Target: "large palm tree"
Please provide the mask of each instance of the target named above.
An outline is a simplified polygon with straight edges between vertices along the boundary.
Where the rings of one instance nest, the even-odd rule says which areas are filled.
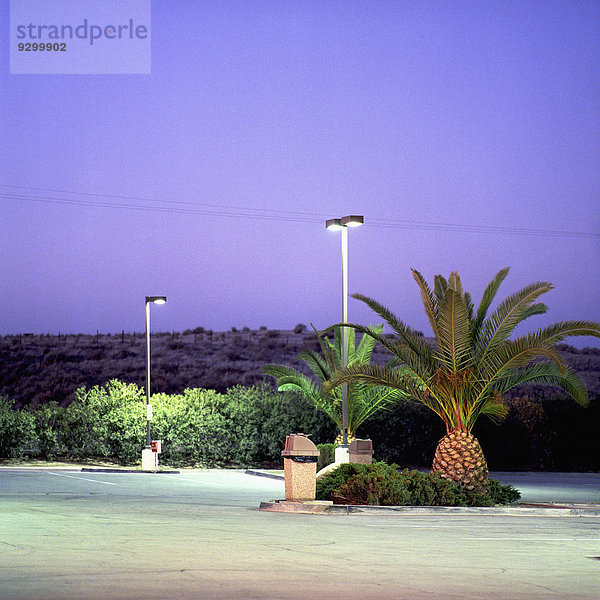
[[[335,443],[342,443],[342,392],[340,387],[324,393],[322,385],[330,379],[334,373],[342,369],[342,341],[341,328],[335,328],[333,342],[326,336],[317,334],[321,348],[321,353],[313,350],[303,350],[298,357],[306,363],[316,378],[307,375],[289,366],[273,364],[266,365],[262,371],[276,378],[279,391],[293,391],[301,394],[332,419],[340,432]],[[348,440],[354,439],[359,426],[372,415],[397,400],[407,398],[404,393],[389,387],[366,385],[358,380],[348,385]],[[368,335],[363,335],[357,347],[355,341],[355,331],[349,328],[347,338],[347,365],[369,365],[376,339]],[[377,336],[381,334],[384,325],[364,329]]]
[[[464,291],[458,273],[452,272],[448,279],[437,275],[432,290],[418,271],[412,271],[420,290],[424,308],[433,332],[434,344],[430,344],[385,307],[374,300],[359,294],[353,296],[364,302],[388,323],[398,337],[394,341],[360,325],[347,324],[380,342],[404,368],[369,366],[362,364],[351,365],[344,371],[338,372],[323,385],[326,391],[345,382],[360,382],[402,390],[437,414],[446,425],[446,435],[440,440],[435,453],[432,470],[441,472],[444,477],[457,481],[472,489],[486,485],[488,472],[486,461],[478,441],[472,434],[473,426],[481,414],[500,422],[509,411],[502,396],[513,387],[533,382],[545,382],[561,387],[580,404],[587,404],[587,390],[574,372],[569,369],[556,349],[556,343],[570,336],[600,336],[600,323],[586,321],[563,321],[515,339],[509,339],[517,326],[531,316],[546,312],[547,307],[537,301],[540,296],[552,289],[551,283],[541,282],[530,284],[504,300],[488,315],[489,309],[509,269],[502,269],[489,283],[476,310],[469,293]]]

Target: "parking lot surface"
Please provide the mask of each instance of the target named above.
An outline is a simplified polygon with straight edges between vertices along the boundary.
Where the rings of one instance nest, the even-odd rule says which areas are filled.
[[[435,514],[321,515],[266,513],[257,511],[260,501],[283,498],[283,481],[249,475],[239,470],[210,470],[163,474],[86,472],[62,470],[0,470],[0,598],[7,599],[206,599],[345,599],[349,600],[418,599],[574,599],[597,600],[600,594],[600,517],[501,516]],[[568,493],[557,501],[588,502],[598,494],[599,475],[577,479],[566,475]],[[555,487],[558,494],[562,480],[545,486],[542,478],[522,478],[521,484],[530,486],[529,501]]]

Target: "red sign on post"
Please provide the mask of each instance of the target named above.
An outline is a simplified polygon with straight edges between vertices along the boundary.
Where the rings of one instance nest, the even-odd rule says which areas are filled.
[[[160,440],[155,440],[151,441],[151,448],[153,453],[161,453],[162,449],[162,441]]]

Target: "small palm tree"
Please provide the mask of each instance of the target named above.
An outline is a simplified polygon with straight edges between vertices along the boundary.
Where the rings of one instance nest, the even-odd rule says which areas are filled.
[[[582,406],[587,403],[587,390],[575,373],[569,369],[556,349],[556,343],[572,336],[600,336],[600,324],[588,321],[563,321],[515,339],[508,339],[519,324],[532,316],[546,312],[547,307],[536,300],[554,286],[545,282],[533,283],[507,298],[488,316],[488,311],[502,282],[508,274],[508,269],[502,269],[489,284],[476,311],[469,293],[464,291],[458,273],[452,272],[447,280],[438,274],[432,291],[419,271],[411,271],[419,287],[426,314],[432,329],[435,342],[433,346],[375,300],[358,294],[353,296],[364,302],[397,333],[397,341],[393,341],[361,325],[348,325],[378,341],[393,354],[403,369],[355,364],[336,374],[323,385],[326,391],[345,382],[359,382],[401,390],[436,413],[445,423],[447,434],[440,440],[435,453],[432,470],[441,472],[444,477],[457,481],[472,489],[486,485],[488,472],[486,461],[478,441],[471,433],[474,425],[480,415],[486,415],[499,423],[509,411],[502,396],[513,387],[532,382],[545,382],[561,387]]]
[[[333,343],[325,336],[317,334],[321,348],[321,354],[312,350],[303,350],[298,357],[306,363],[314,374],[318,381],[289,366],[272,364],[266,365],[262,371],[276,378],[279,391],[293,391],[301,394],[332,419],[340,432],[335,443],[342,443],[342,388],[335,388],[324,394],[322,385],[330,380],[333,374],[342,369],[342,341],[341,328],[335,328]],[[359,426],[372,415],[397,400],[407,398],[403,392],[383,386],[369,386],[359,381],[348,384],[348,440],[354,439]],[[353,329],[349,329],[347,337],[347,365],[370,365],[372,353],[376,342],[374,337],[363,335],[358,345],[355,344],[355,334]],[[384,325],[364,329],[377,336],[381,334]]]

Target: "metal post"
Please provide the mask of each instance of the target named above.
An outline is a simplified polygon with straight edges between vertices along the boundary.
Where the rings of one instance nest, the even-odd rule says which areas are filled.
[[[342,322],[347,324],[348,318],[347,302],[348,300],[348,227],[356,227],[364,224],[364,217],[361,215],[349,215],[341,218],[334,218],[326,220],[326,229],[334,231],[341,231],[342,243]],[[342,383],[342,445],[347,447],[348,443],[348,383]],[[348,334],[347,327],[342,327],[342,368],[346,369],[348,361]]]
[[[146,309],[146,420],[147,424],[146,433],[146,447],[151,447],[151,438],[149,414],[150,398],[150,299],[146,297],[145,311]]]
[[[342,250],[342,322],[346,324],[348,317],[348,229],[345,225],[341,230]],[[348,383],[342,384],[342,445],[348,445]],[[347,327],[342,327],[342,369],[347,368],[347,352],[348,348],[347,333]]]

